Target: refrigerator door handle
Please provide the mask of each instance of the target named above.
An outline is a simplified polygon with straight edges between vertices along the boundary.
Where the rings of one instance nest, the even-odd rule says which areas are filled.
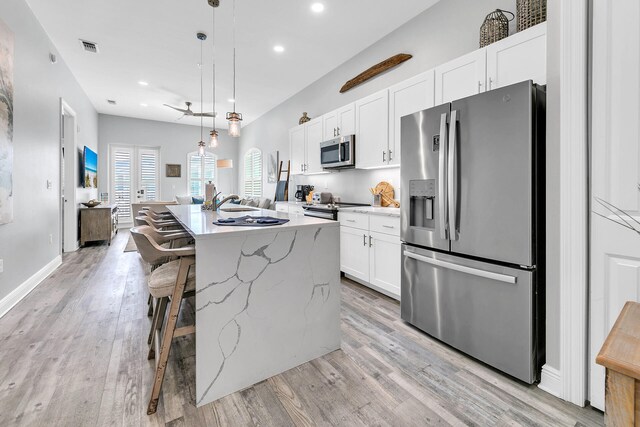
[[[497,273],[487,271],[440,260],[427,257],[405,250],[404,255],[415,260],[427,263],[435,266],[457,271],[472,275],[502,282],[514,284],[517,282],[517,278],[513,276]]]
[[[447,185],[446,172],[448,152],[447,148],[448,142],[447,129],[447,113],[443,113],[441,116],[439,142],[439,163],[438,186],[438,209],[440,236],[443,240],[448,240],[448,214],[447,191]]]
[[[451,113],[451,117],[449,131],[448,158],[448,165],[447,169],[448,175],[447,183],[448,193],[448,197],[449,227],[449,239],[453,241],[458,240],[457,219],[457,192],[458,188],[457,175],[457,129],[458,111],[454,109]]]

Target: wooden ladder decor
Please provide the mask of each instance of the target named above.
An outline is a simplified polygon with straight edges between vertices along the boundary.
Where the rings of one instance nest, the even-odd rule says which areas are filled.
[[[280,161],[279,165],[274,198],[274,202],[279,201],[288,201],[288,192],[290,177],[290,165],[291,161],[289,160],[287,163],[287,168],[285,171],[283,168],[283,161]],[[281,200],[278,199],[278,190],[284,185],[283,199]],[[286,171],[286,180],[282,182],[282,173]]]

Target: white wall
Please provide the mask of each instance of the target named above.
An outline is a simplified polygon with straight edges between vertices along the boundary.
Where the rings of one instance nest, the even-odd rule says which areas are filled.
[[[14,32],[15,39],[14,52],[14,167],[13,172],[14,222],[0,226],[0,259],[4,259],[4,272],[0,274],[0,300],[58,256],[60,247],[60,200],[59,196],[60,180],[59,154],[60,140],[60,97],[64,98],[78,115],[78,146],[87,145],[96,151],[98,119],[97,113],[39,23],[24,0],[3,0],[0,4],[0,17]],[[52,65],[49,60],[49,52],[57,54],[58,62]],[[52,188],[47,190],[46,180],[52,180]],[[49,235],[53,238],[50,244]]]
[[[197,150],[197,143],[200,139],[200,127],[196,126],[99,114],[99,192],[108,192],[109,181],[108,174],[108,148],[110,144],[118,144],[160,147],[161,163],[160,171],[161,177],[161,200],[174,200],[175,195],[188,195],[187,184],[187,154]],[[219,129],[219,148],[210,151],[217,155],[219,159],[234,159],[234,168],[238,168],[238,140],[229,137],[224,129]],[[225,169],[218,171],[218,190],[224,193],[233,193],[237,191],[236,178],[236,171]],[[182,176],[178,178],[166,178],[166,163],[182,164]],[[208,142],[210,128],[204,127],[205,142]]]
[[[462,55],[479,47],[479,29],[486,15],[497,8],[515,11],[515,2],[511,0],[446,0],[438,3],[309,86],[247,126],[241,139],[240,155],[253,146],[261,148],[265,154],[274,150],[279,150],[281,159],[288,160],[288,130],[296,125],[303,111],[308,112],[310,117],[314,118]],[[370,202],[369,188],[383,179],[398,187],[400,183],[399,168],[380,171],[348,171],[313,177],[296,177],[293,184],[311,184],[316,186],[316,190],[327,190],[341,196],[343,201],[360,202]],[[396,68],[343,94],[338,91],[344,83],[369,67],[393,55],[401,52],[412,54],[413,58]],[[265,179],[265,195],[271,198],[274,192],[274,184],[267,184]],[[242,169],[238,168],[238,182],[242,182]],[[289,191],[291,199],[296,191]]]

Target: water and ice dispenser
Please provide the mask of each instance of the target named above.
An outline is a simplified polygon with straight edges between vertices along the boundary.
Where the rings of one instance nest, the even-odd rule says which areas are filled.
[[[409,189],[410,195],[410,227],[417,227],[428,228],[435,229],[435,224],[434,216],[436,189],[436,179],[426,179],[424,180],[411,180]]]

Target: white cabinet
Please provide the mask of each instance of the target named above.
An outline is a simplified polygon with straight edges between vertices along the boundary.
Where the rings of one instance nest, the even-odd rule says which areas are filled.
[[[320,144],[323,140],[323,121],[321,116],[306,123],[306,163],[303,168],[305,173],[312,174],[323,172],[322,166],[320,162]]]
[[[360,100],[355,103],[356,120],[356,168],[373,168],[387,165],[388,143],[389,92],[386,90],[381,91]]]
[[[289,142],[291,166],[291,174],[294,175],[303,174],[304,172],[306,145],[306,139],[305,135],[306,129],[304,125],[300,125],[290,130],[289,135]]]
[[[494,89],[527,80],[531,80],[535,83],[546,85],[546,46],[547,42],[546,33],[546,22],[545,22],[501,40],[486,47],[487,65],[487,82],[489,90]]]
[[[363,281],[367,282],[369,278],[369,253],[367,232],[360,229],[340,226],[340,231],[341,271]]]
[[[391,235],[374,232],[370,232],[369,239],[370,246],[369,251],[369,264],[370,269],[369,276],[369,281],[372,285],[396,295],[400,295],[401,271],[401,243],[399,238]]]
[[[323,121],[323,140],[325,141],[330,140],[339,136],[355,134],[355,104],[352,103],[326,114],[322,117]]]
[[[453,60],[435,68],[435,106],[479,93],[484,92],[486,85],[486,48],[483,48]]]
[[[412,114],[434,106],[435,96],[434,79],[435,73],[433,69],[392,86],[389,90],[389,146],[388,155],[386,160],[389,165],[400,165],[401,141],[401,118],[406,115]]]
[[[320,144],[323,140],[323,118],[319,117],[289,130],[289,142],[291,165],[291,175],[324,173],[320,161]]]
[[[394,298],[400,299],[401,266],[400,218],[396,216],[387,216],[373,215],[344,211],[340,211],[339,216],[341,235],[341,271],[363,284]]]

